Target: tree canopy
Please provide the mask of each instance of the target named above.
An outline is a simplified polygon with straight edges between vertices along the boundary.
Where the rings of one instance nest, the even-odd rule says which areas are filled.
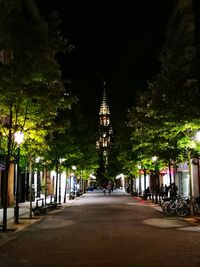
[[[130,137],[127,142],[131,147],[132,159],[133,164],[139,162],[145,167],[151,168],[153,155],[159,158],[160,168],[166,166],[170,160],[175,163],[187,160],[187,154],[190,149],[194,156],[199,152],[199,143],[194,138],[195,133],[200,129],[199,110],[199,105],[198,103],[200,98],[196,76],[195,59],[194,49],[180,42],[171,49],[165,48],[160,55],[161,68],[158,74],[149,82],[147,90],[141,94],[135,102],[134,106],[129,110],[126,124],[130,131]],[[124,146],[123,157],[127,163],[130,152],[130,148],[127,150]],[[119,160],[123,161],[121,154]]]

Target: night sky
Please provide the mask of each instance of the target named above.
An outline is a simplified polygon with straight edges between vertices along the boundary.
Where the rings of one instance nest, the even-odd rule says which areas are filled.
[[[147,81],[155,74],[158,67],[157,59],[165,37],[166,20],[173,0],[113,0],[90,1],[65,0],[39,0],[39,5],[43,14],[47,15],[53,10],[59,10],[62,21],[62,29],[63,35],[69,39],[71,43],[75,44],[75,49],[70,57],[63,58],[62,63],[63,76],[71,78],[73,86],[74,93],[77,94],[84,108],[88,110],[94,114],[98,112],[102,94],[102,79],[104,78],[108,83],[108,92],[109,104],[112,112],[116,115],[127,110],[127,108],[134,104],[135,92],[146,89]]]

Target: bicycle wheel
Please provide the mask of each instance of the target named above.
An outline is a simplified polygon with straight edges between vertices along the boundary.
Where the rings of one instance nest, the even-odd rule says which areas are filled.
[[[161,208],[164,213],[165,211],[165,205],[172,203],[168,201],[163,201],[161,204]]]
[[[189,214],[190,209],[189,208],[188,204],[186,203],[181,203],[177,205],[176,210],[177,215],[181,216],[182,217],[183,217]]]
[[[171,216],[171,215],[175,214],[175,209],[173,207],[174,203],[168,203],[164,205],[164,211],[166,214]]]
[[[195,203],[193,205],[193,214],[197,214],[199,209],[198,205],[199,204]]]

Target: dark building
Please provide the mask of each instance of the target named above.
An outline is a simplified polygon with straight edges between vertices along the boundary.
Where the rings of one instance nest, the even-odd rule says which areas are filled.
[[[198,71],[198,67],[197,67],[199,55],[199,35],[200,37],[199,28],[199,16],[198,10],[200,10],[200,6],[199,1],[183,0],[175,0],[168,22],[166,32],[166,41],[163,49],[167,48],[171,50],[177,50],[176,54],[179,54],[183,58],[179,60],[185,59],[184,64],[186,64],[189,70],[185,76],[183,82],[184,86],[190,87],[194,87],[197,83]]]

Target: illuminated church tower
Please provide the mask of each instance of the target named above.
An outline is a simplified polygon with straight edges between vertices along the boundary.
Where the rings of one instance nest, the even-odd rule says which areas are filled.
[[[113,130],[110,121],[110,111],[109,106],[107,102],[106,87],[106,83],[107,82],[103,81],[103,96],[102,101],[100,106],[99,117],[99,139],[97,142],[97,148],[99,151],[100,155],[100,159],[101,165],[100,163],[101,172],[105,174],[107,169],[108,161],[109,150],[111,147],[112,142],[112,138]]]

